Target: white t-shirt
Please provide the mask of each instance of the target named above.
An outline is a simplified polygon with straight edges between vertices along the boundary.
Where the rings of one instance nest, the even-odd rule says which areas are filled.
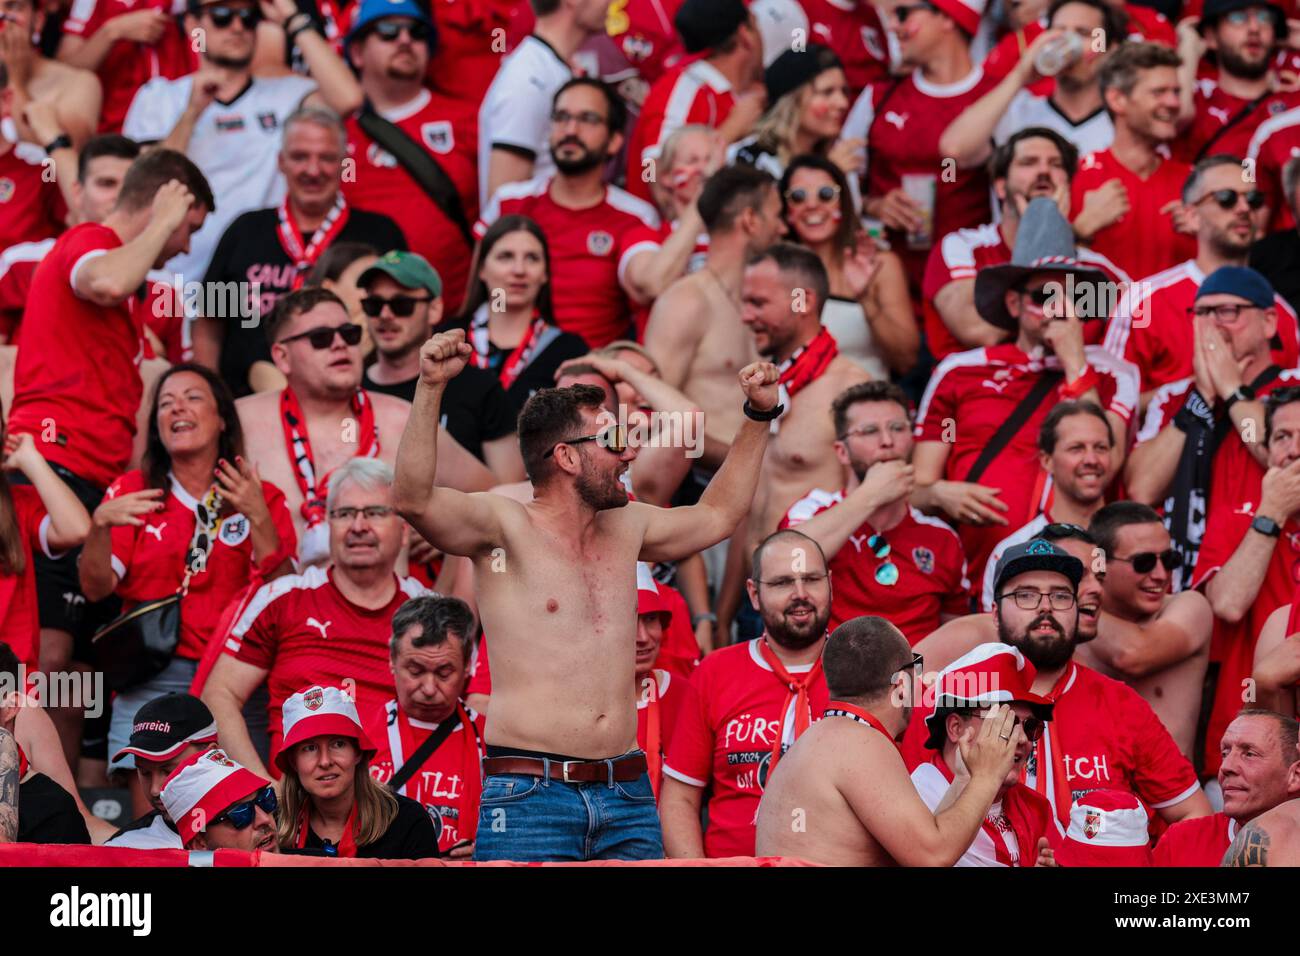
[[[183,274],[184,281],[202,280],[219,239],[231,221],[246,211],[278,205],[285,195],[285,183],[276,163],[283,136],[283,122],[317,86],[313,80],[295,75],[254,79],[232,102],[213,101],[198,118],[186,153],[206,176],[218,209],[209,214],[202,228],[191,237],[191,252],[174,257],[166,266],[167,272]],[[194,74],[172,80],[157,77],[142,86],[133,99],[123,123],[123,135],[144,143],[165,140],[181,117],[190,98]]]
[[[106,842],[107,846],[137,849],[183,849],[179,833],[168,825],[162,814],[157,814],[149,826],[126,831]]]
[[[1112,121],[1103,107],[1076,124],[1060,112],[1047,97],[1035,95],[1023,88],[1013,98],[994,131],[993,138],[998,145],[1003,144],[1017,131],[1030,126],[1043,126],[1057,132],[1077,147],[1080,156],[1111,147],[1114,133]]]
[[[938,807],[950,785],[941,772],[932,762],[919,765],[910,776],[921,799],[932,812]],[[999,862],[992,839],[985,829],[980,827],[970,847],[955,863],[955,867],[1001,867],[1006,866]],[[1019,855],[1015,832],[1008,830],[1001,834],[1007,849],[1013,860]],[[989,819],[1001,813],[1001,805],[999,801],[990,808]]]
[[[862,306],[857,302],[832,296],[828,298],[823,308],[821,323],[835,339],[841,354],[868,373],[874,379],[885,380],[889,379],[889,370],[874,342],[873,335]]]
[[[550,115],[555,94],[573,75],[569,66],[551,45],[531,34],[504,60],[485,96],[479,114],[479,137],[478,162],[480,205],[485,207],[491,198],[488,192],[490,157],[494,145],[529,151],[534,157],[534,167],[531,178],[549,178],[556,172],[549,148]]]

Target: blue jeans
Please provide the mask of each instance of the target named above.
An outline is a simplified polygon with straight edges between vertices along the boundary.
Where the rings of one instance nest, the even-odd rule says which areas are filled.
[[[531,775],[495,774],[486,778],[482,793],[474,856],[475,861],[564,862],[599,860],[661,860],[664,856],[659,818],[648,774],[643,773],[637,781],[571,784]]]

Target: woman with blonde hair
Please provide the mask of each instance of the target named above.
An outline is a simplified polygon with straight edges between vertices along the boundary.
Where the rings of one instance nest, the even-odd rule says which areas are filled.
[[[439,856],[437,831],[429,815],[418,802],[388,790],[371,776],[368,766],[376,751],[364,733],[354,702],[342,689],[315,685],[288,698],[283,706],[284,738],[275,762],[283,773],[277,838],[283,851],[346,857],[389,859],[421,859]]]

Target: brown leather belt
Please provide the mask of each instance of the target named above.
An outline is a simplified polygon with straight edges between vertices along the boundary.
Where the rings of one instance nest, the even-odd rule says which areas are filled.
[[[544,777],[569,783],[608,783],[611,778],[617,782],[631,782],[637,780],[646,772],[647,764],[644,752],[625,757],[586,761],[557,761],[519,756],[491,757],[482,759],[482,769],[485,776],[496,774],[515,774]]]

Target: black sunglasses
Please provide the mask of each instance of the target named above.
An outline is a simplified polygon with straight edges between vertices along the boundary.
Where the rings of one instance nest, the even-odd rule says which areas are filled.
[[[244,830],[252,824],[256,816],[256,809],[260,808],[269,814],[274,815],[278,808],[278,801],[275,791],[270,785],[258,791],[255,795],[247,800],[232,806],[214,820],[212,824],[228,823],[237,830]]]
[[[1026,738],[1029,742],[1037,742],[1042,736],[1045,729],[1045,721],[1036,717],[1021,718],[1017,714],[1014,718],[1013,728],[1018,725],[1022,728]],[[988,712],[978,714],[982,719],[986,719]]]
[[[353,323],[347,323],[340,326],[321,326],[279,340],[281,344],[287,344],[296,340],[306,338],[314,349],[323,350],[332,346],[336,334],[340,336],[347,346],[357,346],[361,340],[363,332],[361,325]]]
[[[899,24],[903,24],[911,14],[919,11],[936,12],[937,8],[933,5],[929,3],[917,3],[919,4],[902,5],[894,7],[892,11]]]
[[[1208,200],[1212,200],[1223,210],[1231,210],[1235,208],[1240,198],[1244,198],[1249,210],[1258,210],[1266,203],[1266,195],[1260,190],[1239,191],[1231,188],[1224,188],[1210,193],[1198,199],[1194,205],[1198,205]]]
[[[1157,560],[1162,564],[1166,571],[1172,571],[1181,567],[1184,562],[1183,555],[1171,548],[1158,554],[1154,552],[1142,552],[1126,558],[1111,555],[1111,560],[1120,561],[1131,564],[1135,572],[1139,574],[1147,574],[1154,570]]]
[[[395,317],[404,318],[409,317],[414,313],[416,304],[432,301],[432,296],[419,298],[402,294],[388,298],[372,295],[364,297],[360,303],[364,314],[370,317],[379,317],[386,304]]]
[[[788,203],[792,205],[801,205],[808,201],[810,197],[814,196],[823,203],[830,203],[838,198],[841,189],[836,185],[822,185],[814,193],[804,187],[795,188],[787,191],[786,196]]]
[[[259,10],[252,7],[237,8],[221,5],[209,7],[205,10],[212,21],[213,25],[220,29],[225,29],[237,18],[246,30],[253,30],[262,18]]]
[[[407,23],[398,22],[391,20],[382,20],[374,26],[373,32],[386,42],[391,42],[398,39],[402,31],[406,31],[412,41],[425,41],[428,36],[428,28],[426,24],[418,21]]]

